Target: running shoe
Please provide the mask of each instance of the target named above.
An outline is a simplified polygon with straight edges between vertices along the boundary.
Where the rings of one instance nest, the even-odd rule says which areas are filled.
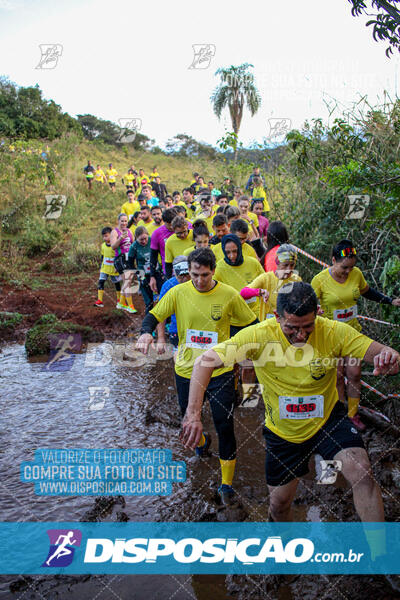
[[[124,305],[119,302],[117,302],[116,307],[117,309],[121,309],[122,310],[127,308],[126,305]]]
[[[104,305],[102,301],[101,300],[97,300],[94,302],[94,306],[100,307],[104,307]]]
[[[228,505],[232,505],[236,500],[236,494],[232,486],[226,484],[222,484],[218,489],[218,494],[223,504],[227,506]]]
[[[362,422],[359,414],[357,414],[353,417],[349,417],[350,420],[356,429],[360,432],[364,432],[366,429],[366,425]]]
[[[204,433],[205,441],[204,445],[200,447],[196,447],[196,455],[200,457],[204,457],[208,455],[208,449],[210,448],[211,444],[211,437],[208,433]]]
[[[132,308],[128,306],[125,310],[130,313],[133,314],[137,313],[137,310],[134,308]]]

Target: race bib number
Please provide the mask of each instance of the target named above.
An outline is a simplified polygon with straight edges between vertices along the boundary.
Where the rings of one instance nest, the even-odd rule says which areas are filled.
[[[188,328],[186,338],[186,347],[200,349],[209,349],[218,344],[218,333],[216,332],[204,331],[189,329]]]
[[[257,299],[256,297],[251,297],[253,298],[249,298],[244,301],[248,304],[252,304],[255,303]]]
[[[357,307],[357,305],[355,305],[351,307],[346,309],[338,309],[333,311],[333,319],[338,321],[345,322],[349,321],[357,317],[358,312]]]
[[[114,258],[112,257],[113,258],[108,257],[104,257],[104,265],[111,266],[113,266],[114,262]]]
[[[300,419],[319,418],[323,418],[324,414],[324,399],[323,395],[317,395],[313,396],[293,397],[283,396],[279,396],[279,414],[281,419]]]

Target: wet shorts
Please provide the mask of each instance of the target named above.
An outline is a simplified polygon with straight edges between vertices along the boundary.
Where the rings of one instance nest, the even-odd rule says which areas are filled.
[[[309,472],[308,465],[310,457],[314,454],[320,454],[324,460],[332,460],[338,452],[346,448],[364,448],[362,437],[347,416],[347,411],[341,402],[337,402],[327,421],[314,436],[302,443],[295,443],[289,442],[280,437],[264,426],[263,433],[266,443],[266,453],[265,468],[267,484],[273,486],[285,485],[295,478],[303,476]]]

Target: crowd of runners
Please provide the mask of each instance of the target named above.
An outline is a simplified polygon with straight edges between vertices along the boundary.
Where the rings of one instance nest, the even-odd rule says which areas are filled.
[[[266,479],[270,495],[269,504],[270,520],[290,521],[290,509],[300,477],[307,474],[310,456],[317,453],[325,460],[340,461],[342,474],[352,487],[355,507],[361,521],[384,521],[381,491],[373,476],[361,434],[365,427],[359,416],[361,361],[372,364],[376,375],[398,374],[400,357],[397,351],[369,338],[361,332],[357,304],[359,298],[400,307],[400,298],[393,299],[370,287],[357,263],[357,251],[350,239],[336,240],[333,246],[331,264],[307,283],[296,269],[297,249],[290,242],[289,234],[283,222],[270,220],[265,180],[256,166],[243,189],[235,186],[228,176],[218,187],[197,173],[184,189],[169,194],[155,166],[149,176],[132,166],[120,180],[126,188],[126,201],[121,207],[116,226],[103,228],[102,260],[96,306],[103,307],[104,282],[110,276],[116,288],[118,308],[133,313],[137,312],[133,304],[134,282],[138,280],[145,307],[145,314],[136,348],[145,354],[153,343],[157,353],[164,353],[168,342],[175,347],[175,375],[178,400],[183,419],[182,442],[200,457],[207,459],[213,435],[202,430],[202,407],[205,397],[209,401],[216,433],[222,480],[217,492],[224,504],[233,504],[237,498],[233,483],[236,461],[236,443],[234,429],[234,411],[238,404],[244,405],[258,390],[265,404]],[[105,174],[99,165],[95,169],[89,161],[84,171],[89,187],[108,184],[114,191],[119,175],[111,163]]]

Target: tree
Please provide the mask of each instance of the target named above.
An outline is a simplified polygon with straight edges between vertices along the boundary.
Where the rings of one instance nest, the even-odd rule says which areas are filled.
[[[195,140],[194,138],[186,134],[177,134],[176,136],[168,140],[166,144],[166,151],[170,154],[180,156],[195,157],[213,160],[217,157],[217,151],[209,144]]]
[[[257,112],[261,104],[261,97],[256,87],[254,76],[248,69],[254,65],[247,63],[237,66],[231,66],[228,68],[221,68],[216,71],[215,75],[219,75],[221,79],[220,83],[214,91],[211,97],[214,112],[220,120],[223,109],[228,107],[231,119],[233,132],[238,136],[242,120],[244,108],[246,105],[252,116]],[[237,146],[234,153],[235,162],[237,158]]]
[[[67,132],[73,132],[80,133],[80,127],[76,120],[66,113],[62,112],[61,107],[52,100],[43,99],[42,92],[37,85],[33,87],[19,87],[4,77],[0,77],[0,134],[12,138],[44,138],[52,140]]]
[[[374,17],[366,23],[366,27],[373,25],[373,37],[375,41],[381,40],[385,40],[389,42],[389,46],[386,50],[386,54],[389,58],[393,51],[393,47],[400,51],[400,13],[397,7],[400,0],[371,0],[371,8],[369,8],[368,3],[363,0],[348,0],[352,5],[351,11],[353,16],[359,16],[363,14]],[[378,9],[378,11],[371,15],[370,10],[373,9]]]

